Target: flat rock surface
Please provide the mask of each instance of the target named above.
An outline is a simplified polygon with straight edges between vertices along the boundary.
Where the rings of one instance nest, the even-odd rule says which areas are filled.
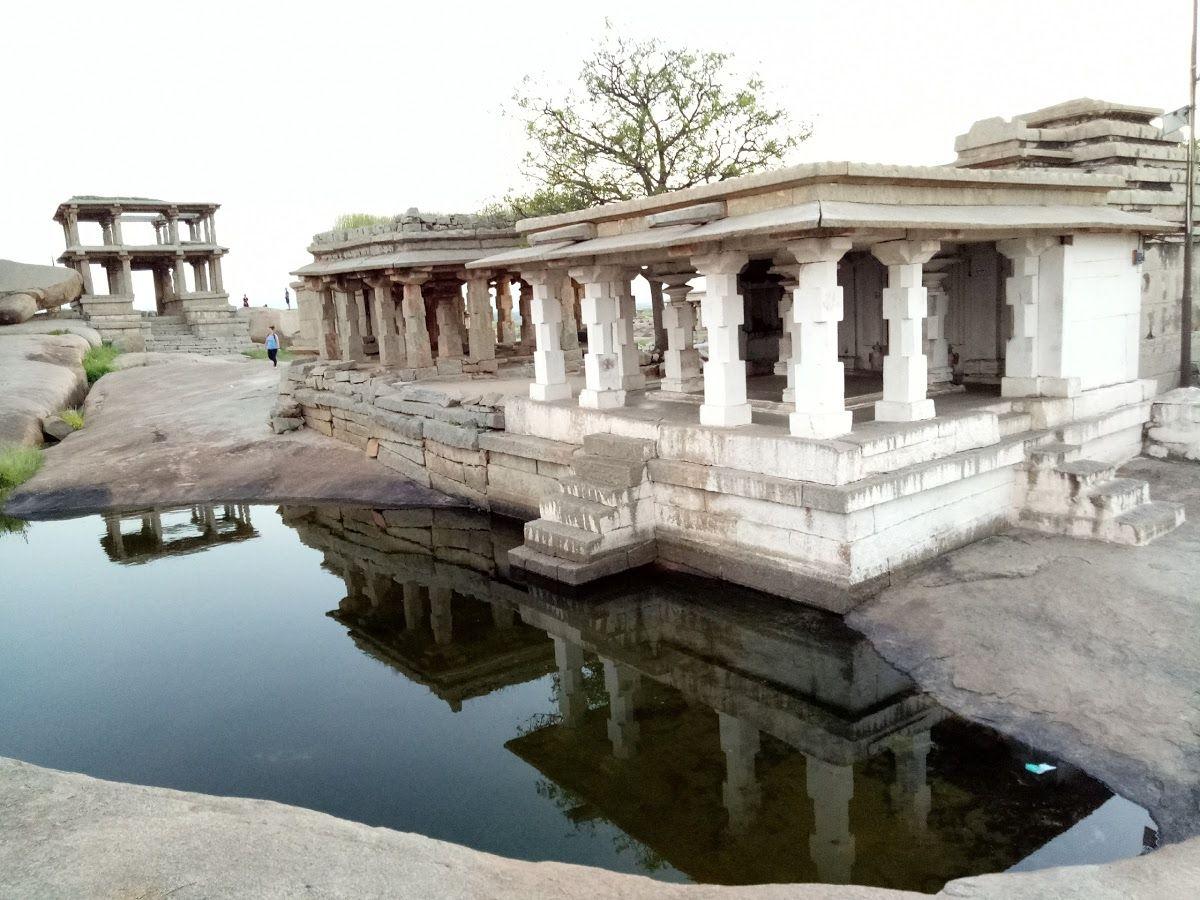
[[[37,316],[22,323],[0,327],[0,337],[21,334],[46,334],[63,331],[84,337],[92,347],[101,346],[102,338],[99,332],[79,319]]]
[[[664,884],[643,877],[560,863],[516,861],[418,835],[344,821],[325,814],[268,801],[219,797],[104,781],[0,758],[0,898],[140,897],[144,898],[309,897],[532,898],[565,897],[620,898],[899,898],[925,895],[856,886],[788,885],[733,887]],[[1191,898],[1200,876],[1200,839],[1110,865],[1053,869],[1018,875],[978,876],[949,883],[942,894],[958,897],[1051,898]]]
[[[87,427],[47,452],[42,470],[11,496],[5,512],[27,518],[65,517],[114,507],[183,505],[208,501],[343,502],[376,506],[461,506],[462,502],[411,483],[367,457],[362,451],[305,430],[286,435],[272,435],[267,420],[275,400],[280,372],[264,362],[242,358],[211,358],[176,354],[153,365],[139,365],[106,375],[95,384],[84,405]]]
[[[1189,521],[1145,547],[1127,547],[1018,530],[988,538],[940,558],[853,612],[846,621],[867,635],[883,655],[954,712],[989,725],[1080,766],[1150,811],[1169,841],[1200,834],[1200,464],[1137,459],[1118,473],[1150,482],[1152,499],[1184,502]]]
[[[82,359],[89,347],[88,340],[76,335],[45,335],[7,332],[0,328],[0,444],[39,445],[43,442],[41,419],[81,401],[87,389],[86,377],[81,366]]]

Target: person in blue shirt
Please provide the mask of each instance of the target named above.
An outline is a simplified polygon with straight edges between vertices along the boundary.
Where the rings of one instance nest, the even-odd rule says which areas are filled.
[[[277,359],[279,347],[279,338],[273,326],[271,326],[265,340],[265,345],[269,359],[272,363],[273,367],[277,367]]]

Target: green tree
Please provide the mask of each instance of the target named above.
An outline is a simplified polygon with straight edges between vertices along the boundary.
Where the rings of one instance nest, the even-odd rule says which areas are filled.
[[[539,186],[529,195],[510,194],[505,200],[521,215],[542,215],[657,194],[735,177],[783,163],[791,150],[812,132],[807,123],[794,123],[785,109],[771,105],[764,96],[764,84],[756,75],[740,78],[731,71],[729,54],[667,46],[654,39],[636,39],[619,36],[610,27],[580,71],[579,86],[563,95],[542,92],[527,78],[514,98],[532,146],[523,161],[523,173]]]

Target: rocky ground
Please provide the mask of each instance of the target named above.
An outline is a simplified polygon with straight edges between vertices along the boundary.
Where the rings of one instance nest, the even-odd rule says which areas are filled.
[[[41,472],[11,495],[5,512],[24,518],[65,517],[116,507],[172,506],[211,501],[334,502],[361,503],[375,506],[462,505],[445,495],[419,487],[365,457],[363,452],[305,430],[288,435],[273,436],[266,423],[277,392],[279,372],[266,362],[241,358],[209,358],[178,354],[130,354],[120,358],[129,368],[104,376],[96,383],[83,406],[87,426],[47,451]]]
[[[37,445],[42,443],[42,418],[80,403],[87,392],[87,382],[81,363],[90,345],[88,338],[75,334],[52,335],[31,333],[17,325],[0,328],[0,444]]]
[[[890,662],[902,669],[951,710],[1069,760],[1149,809],[1168,841],[1200,835],[1200,565],[1200,464],[1139,459],[1127,466],[1123,473],[1148,480],[1153,497],[1184,502],[1189,521],[1146,547],[1134,548],[1015,530],[973,544],[937,559],[850,615],[848,623],[864,632]]]
[[[217,797],[108,782],[0,758],[0,898],[71,898],[84,896],[158,898],[310,897],[533,898],[801,898],[886,899],[924,895],[854,886],[773,885],[739,888],[664,884],[642,877],[565,864],[515,861],[420,836],[345,821],[315,812],[266,801]],[[987,898],[1191,898],[1200,879],[1200,841],[1114,864],[1055,869],[1025,874],[974,877],[948,883],[942,896]]]

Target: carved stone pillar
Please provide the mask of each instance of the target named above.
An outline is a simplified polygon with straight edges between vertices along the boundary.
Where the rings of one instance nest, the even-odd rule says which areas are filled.
[[[378,276],[369,281],[372,297],[371,307],[374,333],[376,339],[381,366],[403,368],[406,363],[405,345],[397,323],[397,307],[393,293],[393,286],[390,278],[386,276]]]
[[[429,277],[428,272],[410,272],[398,276],[403,286],[403,297],[402,308],[404,320],[404,332],[406,345],[407,365],[413,368],[429,368],[433,366],[431,345],[425,317],[425,305],[421,286]]]
[[[496,299],[496,317],[497,342],[506,345],[510,345],[516,342],[517,338],[512,312],[513,304],[510,286],[511,280],[508,275],[497,277],[495,281]]]
[[[575,284],[566,272],[559,272],[555,275],[561,282],[554,287],[562,308],[560,334],[561,346],[568,361],[578,361],[582,355],[578,333],[579,329],[579,320],[576,315]]]
[[[337,313],[331,284],[325,283],[312,288],[319,298],[319,305],[317,345],[319,356],[324,359],[340,359],[340,343],[337,327]]]
[[[519,281],[519,311],[521,319],[519,334],[520,334],[520,348],[522,353],[533,353],[535,346],[535,339],[533,323],[531,315],[532,287],[528,282]]]
[[[464,356],[461,331],[462,321],[462,295],[456,283],[452,287],[439,284],[437,294],[437,305],[436,309],[438,332],[438,347],[437,354],[439,359],[456,359]]]
[[[130,253],[121,253],[119,256],[120,261],[121,281],[121,287],[120,292],[122,296],[133,297],[133,285]]]
[[[780,270],[790,273],[795,281],[790,312],[792,385],[795,410],[790,416],[790,430],[793,435],[812,438],[831,438],[852,431],[852,413],[844,408],[844,367],[838,356],[838,322],[843,318],[843,290],[837,283],[837,267],[839,259],[851,248],[851,240],[844,238],[802,240],[789,245],[788,249],[797,261],[796,267],[781,266]]]
[[[933,271],[928,263],[923,269],[922,278],[928,299],[927,313],[924,326],[925,350],[928,362],[928,385],[949,383],[952,379],[953,373],[949,357],[949,345],[945,332],[945,327],[949,305],[949,296],[946,283],[949,277],[949,271],[943,270]]]
[[[534,380],[529,389],[531,399],[545,401],[571,398],[571,390],[566,378],[564,353],[560,344],[563,305],[554,290],[562,288],[563,280],[558,273],[543,269],[539,270],[526,270],[521,273],[522,280],[530,285],[533,293],[530,305],[530,314],[533,325],[535,342],[534,361]]]
[[[342,360],[364,361],[366,357],[363,341],[358,305],[355,295],[357,285],[338,282],[334,290],[334,299],[337,322],[337,332],[339,339],[339,355]]]
[[[468,348],[469,358],[473,361],[494,359],[496,354],[496,333],[493,322],[492,306],[488,289],[488,275],[475,272],[468,272],[463,275],[467,289],[466,301],[469,319],[468,330]]]
[[[692,288],[689,281],[694,275],[689,272],[656,274],[651,283],[666,283],[665,292],[668,298],[663,308],[662,319],[666,331],[667,345],[664,355],[665,375],[661,383],[661,390],[669,392],[690,393],[702,391],[704,386],[701,356],[694,346],[696,318],[695,304],[687,298]]]
[[[928,306],[927,292],[922,283],[922,266],[940,249],[937,241],[902,241],[874,244],[872,254],[888,268],[888,285],[883,291],[883,313],[889,324],[888,353],[884,360],[883,377],[883,399],[875,403],[875,421],[917,421],[935,417],[934,400],[927,398],[928,362],[924,352],[923,320]]]
[[[997,250],[1012,262],[1012,273],[1005,281],[1005,302],[1012,307],[1013,333],[1006,345],[1005,370],[1001,385],[1002,397],[1038,396],[1042,393],[1040,359],[1044,339],[1061,341],[1061,334],[1042,335],[1041,330],[1040,265],[1042,255],[1059,241],[1055,238],[1035,237],[1014,239],[996,242]]]
[[[746,367],[740,351],[740,327],[744,321],[744,303],[737,284],[738,274],[748,261],[746,253],[726,252],[692,258],[692,263],[698,274],[706,278],[706,291],[701,303],[702,320],[708,334],[709,358],[703,369],[705,400],[700,409],[700,424],[721,427],[734,427],[751,423],[751,413],[746,390]]]
[[[571,277],[583,284],[584,296],[582,304],[583,319],[588,331],[588,351],[584,359],[585,387],[579,395],[579,406],[600,409],[611,408],[624,405],[625,399],[622,374],[618,357],[616,324],[619,316],[619,300],[614,294],[615,285],[623,276],[624,269],[611,266],[595,266],[571,271]]]
[[[634,335],[635,301],[630,282],[641,273],[634,270],[623,270],[613,285],[613,293],[617,303],[617,319],[614,325],[617,361],[621,376],[621,386],[624,391],[644,389],[645,379],[640,370],[640,357]]]

